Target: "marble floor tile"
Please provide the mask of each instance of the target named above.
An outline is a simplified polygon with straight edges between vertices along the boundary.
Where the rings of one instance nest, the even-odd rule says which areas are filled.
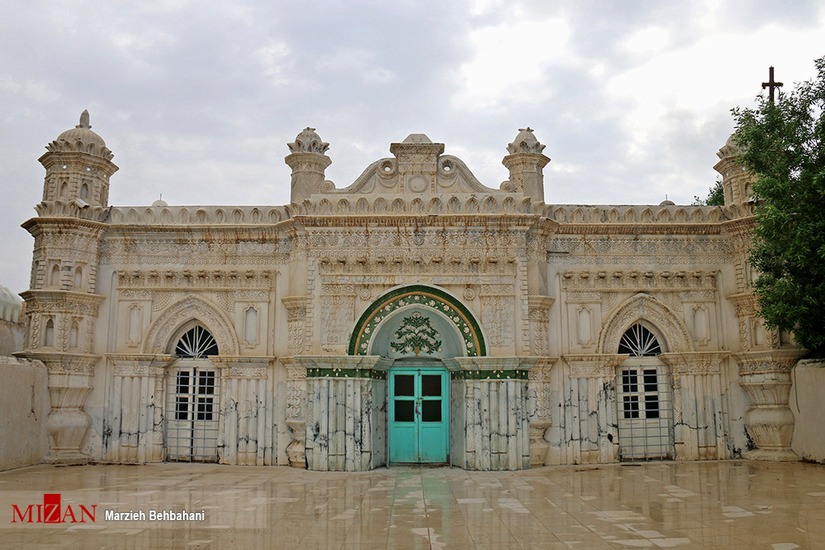
[[[469,472],[454,468],[394,468],[365,472],[312,472],[281,467],[236,467],[204,464],[96,465],[69,467],[43,465],[0,473],[0,548],[141,549],[189,548],[196,549],[237,548],[410,549],[473,548],[553,549],[678,548],[692,549],[735,548],[782,550],[825,547],[825,466],[800,463],[723,462],[671,462],[583,467],[544,467],[521,472]],[[45,523],[44,518],[55,499],[44,495],[60,495],[60,523]],[[170,518],[184,511],[202,516]],[[134,517],[111,515],[133,511]]]

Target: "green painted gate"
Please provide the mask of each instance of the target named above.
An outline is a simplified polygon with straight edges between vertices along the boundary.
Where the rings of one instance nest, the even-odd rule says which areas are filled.
[[[390,371],[389,396],[389,431],[388,442],[390,463],[447,463],[449,454],[449,374],[445,368],[419,366],[393,367]]]

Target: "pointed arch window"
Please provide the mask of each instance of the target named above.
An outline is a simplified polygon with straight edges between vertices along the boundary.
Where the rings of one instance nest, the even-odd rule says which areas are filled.
[[[635,323],[625,332],[621,338],[618,349],[618,354],[628,354],[635,357],[640,357],[655,356],[661,354],[662,350],[657,338],[649,329],[640,323]]]
[[[194,326],[183,334],[176,345],[175,350],[175,355],[180,358],[201,358],[218,355],[218,346],[213,336],[208,330],[196,322]]]
[[[53,319],[49,318],[45,324],[44,339],[44,347],[54,347],[54,323]]]

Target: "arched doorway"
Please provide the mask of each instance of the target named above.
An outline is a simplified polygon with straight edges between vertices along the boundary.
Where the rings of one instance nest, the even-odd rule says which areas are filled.
[[[645,460],[674,458],[672,389],[667,366],[657,358],[663,352],[660,340],[651,328],[640,322],[636,322],[625,331],[619,342],[618,353],[631,356],[619,367],[617,386],[619,452],[620,460]]]
[[[387,379],[387,460],[390,465],[414,463],[445,464],[450,463],[451,430],[458,430],[455,437],[462,438],[464,426],[451,426],[450,408],[451,373],[445,364],[458,357],[478,357],[486,354],[486,346],[478,323],[470,311],[455,297],[441,289],[420,285],[412,285],[391,290],[377,299],[362,315],[355,327],[349,345],[349,354],[380,356],[390,363]]]
[[[167,381],[166,428],[166,458],[170,461],[201,462],[218,462],[217,448],[219,425],[219,379],[217,370],[208,357],[219,354],[217,342],[209,331],[196,321],[181,329],[176,339],[173,352],[178,358],[170,368]]]
[[[449,464],[450,430],[450,375],[442,360],[461,355],[462,342],[451,320],[436,310],[413,303],[398,309],[379,326],[374,342],[373,351],[392,360],[388,376],[388,459],[390,464],[410,464],[414,463]]]

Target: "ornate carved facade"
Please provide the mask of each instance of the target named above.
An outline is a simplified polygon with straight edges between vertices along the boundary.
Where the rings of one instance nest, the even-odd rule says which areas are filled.
[[[463,162],[421,133],[389,147],[393,156],[375,161],[350,187],[339,188],[325,178],[328,145],[309,127],[289,144],[292,202],[283,206],[170,206],[160,201],[140,209],[108,206],[109,179],[118,168],[85,112],[77,127],[58,136],[40,160],[46,169],[43,200],[25,227],[35,238],[30,290],[24,293],[27,332],[23,355],[46,363],[53,409],[48,420],[51,460],[130,462],[212,460],[234,464],[280,464],[324,470],[364,470],[394,462],[444,462],[470,469],[516,469],[545,464],[592,463],[641,458],[712,459],[746,456],[787,458],[794,421],[788,409],[788,365],[798,352],[783,335],[766,333],[756,316],[746,253],[753,221],[746,175],[736,166],[734,145],[723,146],[717,170],[724,175],[726,206],[565,206],[546,203],[543,170],[550,160],[530,128],[520,130],[503,161],[511,176],[496,189],[481,184]],[[447,454],[430,456],[436,437]]]

